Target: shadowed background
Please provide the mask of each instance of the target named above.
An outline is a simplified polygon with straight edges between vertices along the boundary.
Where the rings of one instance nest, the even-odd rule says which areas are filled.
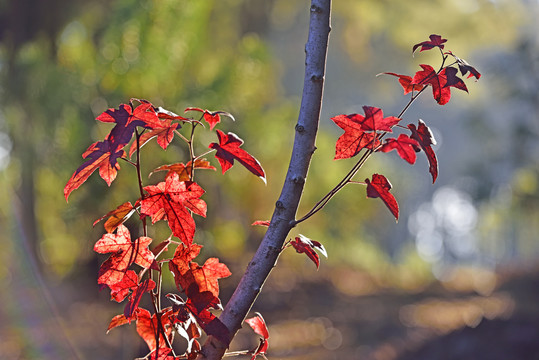
[[[398,359],[501,358],[538,355],[539,317],[537,305],[539,205],[538,188],[539,78],[538,1],[527,0],[416,0],[412,1],[342,0],[334,3],[321,129],[299,216],[303,214],[341,179],[354,161],[333,161],[335,141],[342,132],[329,119],[337,114],[360,112],[363,105],[381,107],[386,115],[397,115],[408,100],[393,77],[377,76],[381,71],[413,75],[421,63],[439,64],[436,52],[411,55],[411,46],[437,33],[448,39],[447,48],[476,67],[483,75],[479,82],[467,81],[470,95],[453,89],[450,104],[439,107],[427,93],[404,115],[407,123],[421,118],[435,131],[440,177],[433,186],[423,154],[412,167],[393,154],[374,156],[358,176],[360,181],[377,171],[389,177],[402,210],[398,225],[380,200],[365,199],[364,188],[348,186],[320,213],[294,230],[323,243],[329,254],[318,271],[306,257],[286,250],[253,309],[262,313],[270,327],[270,359]],[[107,134],[111,126],[94,121],[101,112],[137,96],[179,113],[188,105],[233,113],[237,121],[219,123],[219,129],[235,132],[246,141],[244,147],[261,161],[269,178],[267,186],[238,166],[223,176],[219,171],[200,178],[209,217],[199,220],[196,241],[205,245],[202,257],[217,256],[232,269],[233,277],[221,281],[223,303],[227,300],[264,232],[250,223],[269,218],[284,178],[301,94],[309,3],[305,1],[211,1],[133,0],[99,1],[7,0],[0,3],[0,235],[0,359],[129,359],[146,354],[146,345],[136,337],[134,326],[119,328],[104,334],[111,317],[123,311],[123,306],[109,301],[107,292],[98,292],[96,273],[103,258],[91,250],[103,232],[101,225],[91,228],[93,221],[123,202],[137,200],[136,172],[125,163],[111,189],[95,174],[64,203],[62,188],[81,162],[84,149]],[[142,160],[147,173],[162,163],[185,161],[186,150],[176,146],[162,153],[154,143],[146,145]],[[247,329],[240,334],[232,349],[255,348],[257,337]],[[157,227],[153,235],[157,239],[167,238],[166,228]],[[199,149],[213,139],[200,137]],[[146,184],[160,181],[155,175]],[[168,290],[175,291],[169,277]]]

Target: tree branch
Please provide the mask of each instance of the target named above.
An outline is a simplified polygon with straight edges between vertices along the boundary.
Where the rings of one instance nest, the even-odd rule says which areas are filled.
[[[331,0],[312,0],[310,10],[310,20],[308,40],[305,47],[306,57],[306,63],[302,101],[298,121],[295,128],[295,138],[290,163],[281,194],[278,200],[268,229],[259,247],[248,266],[239,284],[220,317],[221,322],[229,329],[233,338],[256,299],[267,277],[275,265],[286,237],[294,225],[297,210],[303,191],[312,155],[316,149],[315,144],[321,110],[326,58],[330,27]],[[197,360],[206,359],[216,360],[222,358],[227,346],[210,336],[204,345]]]

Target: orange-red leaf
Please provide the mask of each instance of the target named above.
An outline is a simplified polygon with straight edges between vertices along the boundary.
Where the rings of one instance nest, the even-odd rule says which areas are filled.
[[[108,233],[112,233],[119,225],[124,223],[135,211],[135,207],[129,202],[125,202],[124,204],[120,205],[115,209],[109,212],[94,222],[93,225],[94,226],[100,221],[109,216],[109,218],[104,224],[104,228]]]
[[[147,246],[151,243],[152,239],[148,237],[141,237],[131,243],[130,232],[124,225],[120,225],[117,229],[117,234],[105,234],[101,239],[97,241],[94,247],[94,251],[101,253],[114,253],[102,265],[100,269],[98,281],[99,284],[114,285],[122,280],[128,268],[131,264],[135,263],[145,268],[149,268],[154,260],[154,256]]]
[[[124,325],[130,322],[123,314],[114,316],[109,325],[107,329],[107,333],[112,329],[116,327]]]
[[[430,65],[420,64],[420,66],[423,70],[416,72],[412,80],[412,84],[427,85],[431,85],[433,92],[433,96],[439,105],[444,105],[450,100],[451,96],[450,87],[454,87],[467,92],[467,88],[464,82],[455,75],[459,71],[453,67],[443,68],[438,74]]]
[[[148,345],[150,351],[156,351],[156,339],[159,339],[159,348],[166,348],[166,342],[159,330],[158,319],[157,314],[152,314],[147,310],[139,307],[136,312],[137,321],[136,322],[136,329],[138,333]],[[172,327],[168,322],[168,317],[162,316],[161,319],[161,326],[164,330],[167,337],[169,338],[169,342],[172,341]]]
[[[372,174],[372,180],[366,179],[365,181],[367,185],[367,198],[375,198],[380,197],[396,219],[398,221],[399,213],[399,209],[398,204],[396,200],[393,195],[389,192],[392,186],[388,180],[383,175],[377,174]]]
[[[205,159],[196,159],[193,167],[190,160],[186,165],[182,163],[171,164],[169,165],[164,165],[157,168],[149,175],[151,176],[154,172],[163,171],[168,171],[166,177],[170,176],[174,173],[178,173],[180,181],[189,181],[191,178],[192,169],[203,169],[216,170],[215,166],[211,166],[209,162]]]

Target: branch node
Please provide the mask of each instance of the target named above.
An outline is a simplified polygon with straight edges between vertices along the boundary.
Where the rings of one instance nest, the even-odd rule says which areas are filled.
[[[300,176],[296,176],[293,178],[293,182],[296,184],[301,185],[305,183],[305,178],[303,176],[299,175]]]
[[[278,202],[277,200],[275,207],[276,205],[276,208],[280,209],[284,209],[285,207],[283,203],[282,201],[281,203],[280,199]]]
[[[324,80],[324,76],[319,74],[317,76],[316,74],[311,76],[311,81],[316,82],[322,82]]]
[[[320,7],[316,5],[312,5],[310,8],[310,11],[314,13],[322,13],[323,11],[324,10]]]
[[[303,125],[297,124],[295,128],[296,131],[300,133],[303,133],[305,131],[305,127]]]

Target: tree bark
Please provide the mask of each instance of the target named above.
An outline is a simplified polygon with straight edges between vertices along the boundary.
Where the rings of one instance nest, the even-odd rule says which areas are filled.
[[[316,148],[315,143],[319,122],[322,100],[327,52],[330,28],[331,0],[311,0],[310,19],[308,40],[305,47],[306,58],[304,83],[301,106],[298,121],[295,127],[295,139],[288,170],[280,197],[276,203],[271,222],[258,249],[254,255],[236,289],[221,315],[220,320],[230,330],[231,339],[241,327],[243,321],[247,315],[261,290],[266,279],[275,265],[285,240],[293,226],[297,210],[304,188],[311,159]],[[226,351],[227,346],[216,339],[210,336],[202,348],[201,353],[197,359],[221,359]]]

